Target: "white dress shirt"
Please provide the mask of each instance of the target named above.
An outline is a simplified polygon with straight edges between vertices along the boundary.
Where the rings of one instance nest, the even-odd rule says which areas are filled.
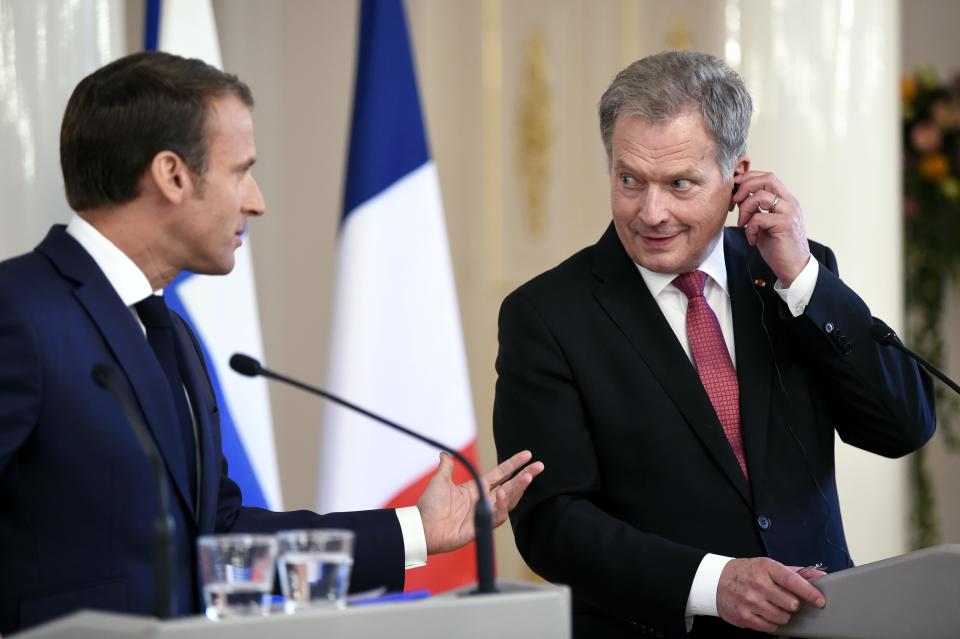
[[[133,305],[153,294],[163,294],[162,290],[154,291],[151,286],[147,277],[129,257],[94,227],[75,213],[69,222],[66,230],[91,256],[103,273],[123,303],[129,310],[145,334],[145,330]],[[427,549],[422,520],[418,508],[414,506],[395,509],[404,542],[405,568],[411,568],[425,565],[427,561]]]
[[[704,289],[704,296],[717,318],[733,364],[736,366],[732,310],[728,286],[722,237],[722,232],[713,249],[696,269],[705,272],[708,276]],[[685,294],[671,283],[680,274],[668,274],[656,273],[637,264],[638,270],[664,316],[689,358],[693,361],[686,329],[686,313],[688,300]],[[688,598],[686,609],[688,630],[692,625],[693,617],[698,615],[717,616],[717,591],[721,572],[731,558],[708,553],[701,562],[695,575]],[[818,262],[811,257],[801,273],[788,288],[784,288],[779,280],[775,284],[774,288],[787,305],[792,315],[796,317],[803,313],[814,291],[819,270]]]

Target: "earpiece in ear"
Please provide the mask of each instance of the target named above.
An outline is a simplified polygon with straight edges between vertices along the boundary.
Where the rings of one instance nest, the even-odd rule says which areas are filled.
[[[728,212],[732,212],[736,205],[731,195],[731,200],[728,208]],[[740,184],[734,183],[732,191],[732,195],[737,193]]]

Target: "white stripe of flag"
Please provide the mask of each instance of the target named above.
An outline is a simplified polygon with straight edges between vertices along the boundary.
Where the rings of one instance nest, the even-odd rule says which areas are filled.
[[[436,169],[427,150],[402,2],[398,0],[362,0],[359,55],[346,194],[336,270],[327,386],[335,393],[474,457],[475,422],[455,287]],[[325,413],[318,492],[319,510],[330,511],[413,505],[437,465],[438,451],[328,403]],[[476,579],[472,545],[453,553],[431,557],[426,568],[407,570],[405,587],[441,591],[468,583]],[[467,473],[458,467],[454,477],[462,482]]]

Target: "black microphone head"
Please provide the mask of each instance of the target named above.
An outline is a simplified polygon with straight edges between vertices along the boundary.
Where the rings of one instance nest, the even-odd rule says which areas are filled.
[[[899,343],[900,339],[893,330],[880,319],[874,317],[870,332],[872,338],[879,343],[889,345],[895,345]]]
[[[252,357],[239,353],[235,353],[230,359],[229,363],[231,368],[236,372],[245,376],[254,377],[261,375],[263,373],[263,369],[259,361]]]
[[[104,389],[108,389],[112,383],[112,371],[110,367],[102,363],[98,363],[91,369],[91,376],[94,382],[100,387]]]

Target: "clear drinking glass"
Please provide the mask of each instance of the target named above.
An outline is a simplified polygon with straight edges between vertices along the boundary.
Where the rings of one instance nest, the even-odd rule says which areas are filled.
[[[205,535],[198,538],[198,554],[207,618],[217,619],[229,616],[268,614],[270,595],[273,587],[277,552],[277,540],[269,535],[230,534],[226,535]]]
[[[278,563],[281,586],[287,612],[291,613],[307,607],[331,607],[344,608],[353,562],[354,532],[347,530],[292,530],[278,533],[279,551]]]

